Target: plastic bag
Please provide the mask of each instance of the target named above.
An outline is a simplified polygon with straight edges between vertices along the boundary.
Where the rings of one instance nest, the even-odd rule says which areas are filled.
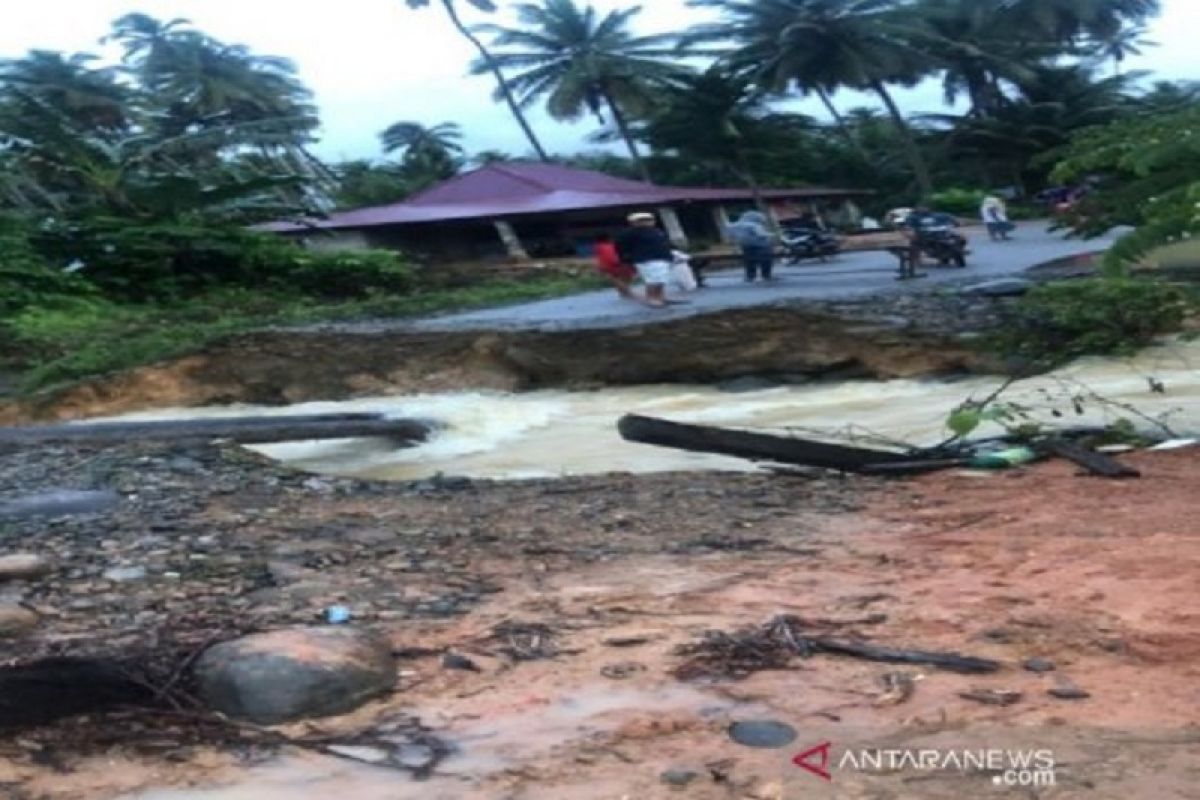
[[[698,284],[690,265],[690,259],[685,255],[677,252],[671,267],[671,280],[677,287],[686,292],[691,292],[698,289]]]

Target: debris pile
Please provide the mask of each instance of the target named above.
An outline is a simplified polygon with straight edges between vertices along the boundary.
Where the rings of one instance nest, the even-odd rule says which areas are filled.
[[[752,626],[733,632],[709,631],[697,642],[681,646],[676,653],[688,658],[673,670],[679,680],[714,679],[742,679],[756,672],[787,668],[794,657],[807,658],[819,653],[843,655],[879,662],[927,665],[962,673],[979,674],[994,672],[1000,668],[1000,662],[955,653],[884,647],[853,639],[836,639],[823,635],[809,635],[804,632],[818,627],[792,615],[781,615],[760,626]]]

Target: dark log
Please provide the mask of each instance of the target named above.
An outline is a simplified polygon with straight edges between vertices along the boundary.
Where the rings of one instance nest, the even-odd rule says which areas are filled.
[[[627,415],[618,422],[618,429],[622,437],[629,441],[697,452],[721,454],[753,460],[818,467],[848,472],[866,472],[876,465],[911,461],[911,456],[898,452],[867,449],[810,440],[674,422],[636,415]]]
[[[806,638],[807,644],[815,651],[851,656],[872,661],[933,666],[952,671],[969,674],[981,674],[994,672],[1000,669],[1001,664],[993,660],[961,655],[957,653],[900,649],[876,646],[861,642],[834,640],[821,637]]]
[[[1048,452],[1068,460],[1082,467],[1093,474],[1109,478],[1134,478],[1142,476],[1140,471],[1119,462],[1114,459],[1078,444],[1061,439],[1053,439],[1045,445]]]
[[[933,458],[925,460],[904,461],[893,463],[869,465],[863,471],[870,474],[895,475],[921,474],[946,469],[969,466],[972,460],[963,458]]]
[[[46,724],[80,714],[100,712],[120,706],[142,706],[154,702],[153,692],[115,663],[82,659],[54,658],[23,665],[0,668],[0,730]]]
[[[65,443],[98,444],[148,440],[185,441],[227,439],[246,444],[365,437],[389,437],[405,444],[419,443],[427,438],[432,428],[430,422],[408,419],[392,419],[370,414],[341,414],[286,417],[247,417],[144,422],[122,422],[46,425],[0,428],[0,448],[7,448]]]

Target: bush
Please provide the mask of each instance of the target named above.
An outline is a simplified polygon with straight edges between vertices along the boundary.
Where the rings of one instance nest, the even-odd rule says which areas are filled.
[[[58,307],[75,298],[95,296],[95,291],[86,280],[60,269],[51,268],[32,247],[23,229],[12,221],[0,220],[0,323],[29,307]]]
[[[291,258],[284,271],[287,285],[309,296],[335,300],[358,299],[381,293],[402,294],[412,291],[416,284],[416,273],[396,252],[385,250],[349,250],[345,251],[316,252],[300,251]]]
[[[1152,343],[1157,336],[1180,330],[1186,318],[1196,307],[1196,297],[1180,287],[1150,280],[1115,277],[1046,284],[1035,288],[1019,301],[999,344],[1006,354],[1023,357],[1038,363],[1052,365],[1080,356],[1128,354]]]
[[[184,221],[146,223],[119,219],[99,218],[72,223],[57,222],[39,229],[33,240],[40,254],[51,263],[64,265],[76,260],[85,265],[81,273],[110,299],[137,303],[174,301],[224,288],[268,289],[295,295],[307,294],[319,298],[354,299],[380,292],[407,292],[414,287],[414,274],[394,251],[311,252],[274,235],[260,233],[233,226],[200,225]]]
[[[931,207],[939,211],[962,216],[976,215],[983,201],[989,194],[982,190],[972,190],[960,188],[954,188],[936,193],[931,197]]]

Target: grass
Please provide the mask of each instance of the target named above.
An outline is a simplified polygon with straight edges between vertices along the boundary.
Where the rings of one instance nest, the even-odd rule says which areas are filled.
[[[464,288],[423,291],[402,295],[379,295],[359,301],[331,303],[308,298],[255,292],[221,291],[172,304],[124,305],[83,301],[65,308],[28,310],[7,322],[1,358],[23,366],[18,391],[25,394],[53,386],[186,355],[229,335],[273,326],[370,319],[404,319],[448,311],[492,307],[571,294],[600,286],[596,278],[551,275],[522,281],[495,281]]]

